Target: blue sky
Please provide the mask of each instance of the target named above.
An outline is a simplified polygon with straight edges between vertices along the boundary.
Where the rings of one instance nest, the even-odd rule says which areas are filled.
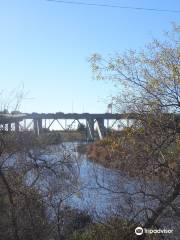
[[[90,65],[86,59],[96,52],[105,55],[123,51],[130,48],[138,48],[142,47],[154,37],[161,38],[162,31],[171,29],[171,22],[175,22],[179,25],[180,14],[126,10],[111,8],[105,8],[68,5],[42,0],[7,0],[1,1],[0,10],[0,82],[1,84],[0,89],[7,91],[14,89],[18,89],[24,84],[24,91],[28,93],[22,104],[21,110],[25,112],[55,112],[59,111],[68,112],[105,112],[109,96],[115,93],[112,83],[107,83],[100,81],[93,80]],[[140,0],[112,1],[103,1],[81,0],[85,2],[117,4],[122,5],[140,7],[174,9],[180,9],[180,1],[176,0],[169,1],[159,0],[144,1]]]

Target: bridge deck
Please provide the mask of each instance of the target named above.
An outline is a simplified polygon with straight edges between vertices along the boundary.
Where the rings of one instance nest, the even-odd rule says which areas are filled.
[[[30,113],[10,114],[1,114],[0,112],[0,124],[12,123],[26,119],[71,119],[96,119],[118,120],[123,119],[137,119],[139,116],[139,114],[131,113],[124,113],[120,114],[116,113],[115,114],[107,113],[63,113],[59,112],[61,113]],[[180,120],[180,114],[172,114],[179,122]],[[171,115],[171,114],[167,114],[167,115]]]
[[[133,119],[135,118],[135,114],[120,114],[102,113],[99,114],[95,113],[33,113],[31,114],[25,114],[27,115],[23,118],[26,119],[114,119]]]

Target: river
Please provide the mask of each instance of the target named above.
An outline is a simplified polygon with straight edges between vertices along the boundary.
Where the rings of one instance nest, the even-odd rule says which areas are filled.
[[[78,173],[74,181],[78,178],[78,187],[70,190],[75,193],[66,196],[68,196],[65,201],[65,203],[71,206],[79,209],[88,211],[88,213],[94,217],[99,217],[103,218],[115,213],[127,218],[132,217],[132,212],[136,214],[143,205],[145,201],[150,207],[154,207],[151,202],[146,199],[141,195],[135,194],[141,187],[145,183],[137,179],[128,177],[122,171],[108,169],[88,159],[86,155],[82,155],[78,154],[76,148],[79,143],[72,143],[68,142],[63,144],[63,149],[66,149],[66,151],[71,153],[71,158],[76,159],[75,163],[77,163]],[[52,146],[51,149],[53,153],[50,158],[54,159],[58,157],[62,154],[62,145],[60,146]],[[159,184],[150,182],[147,184],[146,182],[146,189],[152,189],[152,187],[155,192],[159,191]]]

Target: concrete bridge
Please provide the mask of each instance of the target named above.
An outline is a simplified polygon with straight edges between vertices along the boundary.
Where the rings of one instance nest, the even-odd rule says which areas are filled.
[[[56,122],[56,126],[58,125],[60,129],[66,131],[71,129],[72,125],[76,122],[81,125],[84,120],[87,133],[87,140],[92,141],[94,140],[95,129],[95,125],[98,132],[98,135],[101,140],[104,137],[106,132],[106,128],[113,128],[117,121],[126,119],[128,125],[130,119],[134,119],[136,117],[132,114],[115,114],[109,113],[99,114],[93,113],[95,114],[85,113],[66,113],[59,112],[55,113],[30,113],[8,114],[0,114],[0,122],[1,130],[10,132],[13,131],[17,132],[22,131],[28,131],[33,130],[36,135],[40,135],[42,133],[46,130],[50,130]],[[62,124],[62,120],[69,120],[72,122],[68,125],[66,124],[64,125]],[[106,126],[104,125],[106,120]],[[110,123],[111,120],[111,125]]]
[[[138,118],[137,114],[131,113],[116,114],[108,113],[97,114],[87,113],[65,113],[59,112],[55,113],[24,113],[6,114],[0,113],[0,126],[1,130],[10,132],[13,131],[17,132],[22,131],[33,131],[37,136],[54,126],[52,125],[56,124],[56,130],[65,130],[63,131],[71,130],[72,125],[76,122],[80,124],[82,123],[82,119],[85,122],[86,132],[88,142],[89,141],[93,141],[95,133],[95,124],[98,134],[99,138],[101,139],[105,136],[107,128],[113,128],[117,121],[127,120],[125,126],[129,126],[130,120],[134,120]],[[177,118],[178,122],[180,122],[180,114],[175,114],[177,115],[172,115]],[[72,122],[68,126],[66,123],[63,125],[62,121],[66,121],[67,120]],[[106,120],[106,126],[104,125]],[[57,129],[58,125],[59,129]]]

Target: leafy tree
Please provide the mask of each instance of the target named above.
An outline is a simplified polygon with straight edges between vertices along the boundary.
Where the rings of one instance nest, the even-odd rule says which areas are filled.
[[[134,189],[130,191],[125,184],[124,191],[119,191],[118,186],[113,186],[110,191],[119,194],[120,198],[120,209],[124,208],[129,209],[130,213],[128,217],[135,221],[139,221],[141,225],[147,228],[163,228],[164,226],[174,229],[174,235],[167,237],[174,239],[178,239],[180,218],[179,206],[180,182],[180,138],[179,134],[180,126],[180,33],[179,27],[175,26],[171,33],[166,33],[165,39],[161,41],[155,40],[142,50],[140,51],[129,50],[123,54],[117,54],[106,59],[98,54],[94,54],[90,59],[93,71],[96,75],[97,79],[106,80],[113,80],[120,89],[120,93],[112,99],[117,111],[121,113],[127,113],[127,116],[132,116],[132,126],[123,131],[123,136],[113,139],[105,144],[110,147],[112,152],[116,151],[116,156],[110,160],[118,162],[118,168],[125,171],[128,177],[135,177],[138,183]],[[126,199],[126,207],[121,204],[123,198]],[[124,216],[121,211],[120,215]],[[137,206],[138,201],[140,206]]]
[[[179,77],[180,69],[180,61],[179,57],[180,53],[180,48],[179,44],[180,40],[180,28],[175,26],[172,32],[166,34],[166,39],[162,42],[155,40],[148,45],[145,49],[139,52],[131,49],[123,54],[117,54],[107,59],[103,59],[101,55],[95,53],[90,59],[93,71],[96,75],[97,79],[109,79],[118,82],[124,90],[129,92],[126,95],[123,91],[122,103],[118,101],[121,99],[119,95],[114,99],[118,105],[123,103],[128,107],[135,109],[140,105],[150,110],[154,106],[165,110],[166,111],[178,111],[180,104],[179,94],[180,76]],[[137,105],[131,106],[136,103]]]

